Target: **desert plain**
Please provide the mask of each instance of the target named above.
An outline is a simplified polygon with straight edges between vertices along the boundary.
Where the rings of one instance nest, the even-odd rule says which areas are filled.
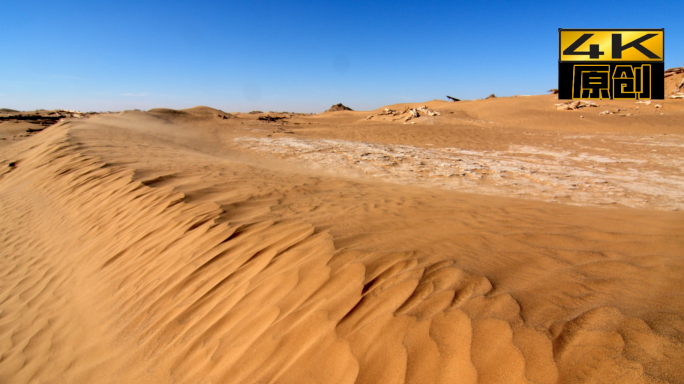
[[[447,102],[442,100],[383,106],[373,111],[338,110],[314,114],[287,112],[227,112],[207,107],[90,114],[54,111],[23,113],[42,118],[41,123],[6,118],[0,125],[0,383],[683,383],[684,375],[684,100],[669,98],[647,102],[598,100],[577,110],[564,110],[555,94]],[[666,90],[683,81],[680,73],[667,79]]]

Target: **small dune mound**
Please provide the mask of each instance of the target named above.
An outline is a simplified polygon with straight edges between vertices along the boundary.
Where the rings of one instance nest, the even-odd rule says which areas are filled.
[[[153,108],[155,109],[150,109],[147,113],[161,117],[179,117],[188,115],[188,113],[182,110],[177,110],[165,108]]]
[[[5,108],[0,108],[0,113],[17,113],[21,111]]]
[[[217,119],[224,120],[235,118],[235,116],[233,115],[214,108],[202,106],[195,107],[181,110],[177,110],[164,108],[157,108],[149,110],[148,113],[166,120],[178,122],[192,122],[213,121]]]
[[[227,114],[227,113],[217,109],[209,107],[203,106],[197,106],[195,107],[186,109],[182,110],[182,111],[196,115],[209,116],[220,114]]]
[[[346,106],[341,103],[339,103],[334,105],[329,109],[325,112],[347,111],[352,111],[354,110]]]
[[[209,107],[202,106],[195,107],[183,110],[183,111],[191,114],[198,117],[209,118],[216,118],[225,120],[231,118],[237,118],[233,115],[225,112],[221,110]]]

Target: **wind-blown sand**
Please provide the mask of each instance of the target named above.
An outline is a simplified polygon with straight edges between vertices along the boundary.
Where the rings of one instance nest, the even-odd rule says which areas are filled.
[[[288,118],[272,123],[256,120],[260,115],[227,113],[204,107],[101,115],[82,120],[64,121],[30,137],[0,141],[0,380],[4,383],[354,383],[506,383],[684,382],[684,217],[681,211],[684,151],[684,100],[664,100],[661,108],[625,102],[575,111],[555,111],[553,95],[428,104],[442,115],[416,119],[416,124],[364,120],[371,112],[329,112],[317,115],[276,114]],[[597,115],[605,109],[625,108],[632,116]]]

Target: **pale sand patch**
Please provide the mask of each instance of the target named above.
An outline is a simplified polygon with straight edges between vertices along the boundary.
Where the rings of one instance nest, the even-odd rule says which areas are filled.
[[[504,196],[518,196],[546,201],[562,201],[569,204],[599,206],[617,204],[632,207],[648,207],[671,210],[684,208],[684,157],[681,150],[684,145],[684,139],[678,135],[662,136],[656,141],[643,143],[641,137],[617,135],[604,135],[600,142],[613,141],[629,148],[623,153],[615,153],[603,147],[595,147],[596,136],[569,137],[575,141],[584,140],[594,146],[580,144],[583,152],[551,148],[511,145],[507,151],[479,151],[448,147],[431,149],[422,147],[337,140],[307,140],[292,138],[260,138],[240,137],[233,139],[243,147],[257,152],[275,155],[304,167],[378,178],[385,181]],[[632,149],[643,145],[677,148],[676,154],[658,154]],[[606,143],[607,148],[615,143]]]

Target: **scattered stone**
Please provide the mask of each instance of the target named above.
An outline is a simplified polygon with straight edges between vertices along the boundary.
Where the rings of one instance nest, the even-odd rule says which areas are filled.
[[[675,75],[684,73],[684,67],[679,67],[675,68],[671,68],[665,71],[665,78],[667,78]],[[680,82],[679,82],[671,92],[671,94],[679,94],[684,93],[684,78],[683,76]],[[673,97],[676,98],[682,98],[680,97]]]
[[[350,108],[345,106],[341,103],[339,103],[334,105],[329,109],[325,112],[345,111],[352,111],[354,110]]]
[[[388,109],[390,108],[385,108],[383,111],[378,114],[379,115],[390,115],[392,116],[399,115],[406,112],[409,109],[407,108],[402,112],[401,113],[396,110]]]
[[[11,162],[7,165],[10,167],[15,167],[16,163],[15,162]]]
[[[614,112],[607,110],[604,111],[599,113],[599,115],[603,115],[614,114]]]
[[[647,101],[641,100],[640,100],[635,103],[640,104],[650,105],[651,104],[651,100],[645,100]]]
[[[269,115],[265,116],[262,116],[258,117],[258,120],[262,121],[271,122],[276,122],[280,120],[287,118],[285,117],[277,116],[273,117]]]
[[[278,127],[278,128],[272,131],[272,133],[281,133],[290,134],[294,134],[294,132],[281,127]]]
[[[598,105],[593,102],[589,101],[579,100],[572,100],[574,101],[570,101],[562,103],[555,104],[557,110],[574,110],[583,108],[588,107],[598,107]]]
[[[551,89],[547,92],[551,92],[551,94],[558,94],[559,92],[559,90],[557,89]]]
[[[388,109],[390,108],[385,108],[384,110],[376,114],[367,116],[364,120],[370,120],[375,117],[382,116],[397,116],[402,114],[403,112],[401,113],[396,110]],[[395,119],[391,120],[394,121]],[[406,112],[406,111],[407,110],[403,111]]]
[[[409,113],[410,115],[406,117],[405,121],[409,121],[411,119],[416,117],[420,117],[422,115],[432,116],[436,116],[440,115],[440,113],[429,108],[425,106],[424,106],[416,108],[410,109],[409,108]]]
[[[672,68],[665,70],[665,77],[667,77],[675,74],[684,73],[684,67],[674,67],[676,68]]]
[[[33,127],[27,129],[26,132],[29,133],[39,132],[48,127],[60,121],[65,118],[83,118],[96,113],[85,113],[76,111],[64,110],[54,110],[52,111],[39,110],[32,112],[17,112],[0,116],[0,123],[5,122],[11,122],[18,123],[23,122],[31,124]],[[13,110],[3,109],[3,111],[11,111]],[[18,137],[25,137],[23,134]]]
[[[363,120],[370,120],[377,117],[382,116],[390,116],[392,121],[403,120],[405,123],[414,118],[426,115],[427,116],[438,116],[441,114],[436,111],[425,106],[414,108],[405,108],[403,112],[400,113],[399,111],[386,108],[382,111],[376,114],[368,116]]]

